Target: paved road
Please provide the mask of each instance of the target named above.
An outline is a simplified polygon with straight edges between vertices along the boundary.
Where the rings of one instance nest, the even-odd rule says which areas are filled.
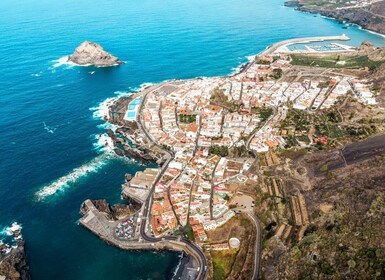
[[[259,220],[253,213],[247,212],[247,214],[254,223],[256,228],[256,235],[255,248],[255,252],[254,256],[255,260],[254,270],[252,280],[257,280],[259,276],[260,269],[261,249],[262,242],[261,229],[260,221]]]
[[[146,226],[149,215],[149,211],[151,208],[151,199],[155,189],[155,184],[160,180],[167,168],[170,163],[174,157],[174,153],[170,151],[166,151],[169,155],[168,159],[163,165],[161,170],[157,176],[154,182],[151,190],[145,203],[143,208],[142,221],[140,227],[140,234],[143,239],[149,242],[155,243],[162,241],[162,239],[170,241],[177,241],[183,243],[186,247],[194,256],[198,263],[198,267],[199,271],[196,279],[202,280],[206,279],[207,275],[207,261],[205,256],[201,249],[189,240],[183,236],[179,241],[177,237],[171,236],[166,236],[162,238],[157,238],[147,235],[146,230]],[[148,91],[145,95],[141,104],[139,111],[138,123],[145,134],[150,141],[159,147],[160,147],[152,138],[148,133],[143,125],[141,115],[141,111],[146,100],[147,94],[151,91]],[[158,88],[157,86],[154,90]]]
[[[253,135],[249,138],[246,144],[246,148],[250,151],[252,152],[254,151],[250,149],[250,145],[252,140],[255,136],[257,132],[261,130],[270,123],[272,119],[276,116],[278,109],[278,107],[274,106],[273,109],[274,112],[273,113],[265,122],[263,126],[259,129],[255,131]]]

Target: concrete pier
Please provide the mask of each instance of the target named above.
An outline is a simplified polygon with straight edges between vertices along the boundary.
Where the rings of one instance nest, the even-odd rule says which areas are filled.
[[[333,36],[315,37],[299,38],[281,41],[274,44],[270,46],[265,50],[258,54],[258,56],[266,56],[274,54],[272,53],[288,52],[288,50],[287,46],[295,44],[303,44],[315,42],[334,41],[349,41],[350,39],[349,37],[344,34],[340,36]]]
[[[195,257],[196,253],[180,239],[163,238],[159,241],[153,242],[144,240],[140,235],[138,230],[132,239],[126,240],[119,239],[115,234],[115,229],[120,222],[121,221],[110,221],[105,213],[99,211],[92,202],[91,200],[86,200],[83,204],[82,209],[83,217],[79,220],[80,224],[98,236],[107,243],[125,250],[168,250],[180,252],[183,252],[191,256],[188,262],[183,269],[184,271],[184,276],[187,272],[187,279],[196,279],[200,269],[197,261]],[[142,218],[140,215],[137,222],[137,228],[139,229]]]

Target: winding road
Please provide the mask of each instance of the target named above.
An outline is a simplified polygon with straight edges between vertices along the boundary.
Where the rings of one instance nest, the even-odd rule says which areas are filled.
[[[159,145],[155,142],[146,130],[142,122],[141,112],[147,97],[147,94],[151,91],[147,91],[144,96],[143,100],[140,106],[137,121],[143,131],[148,139],[155,145],[163,149],[169,156],[165,163],[163,165],[161,170],[153,183],[151,190],[145,203],[143,207],[142,218],[143,220],[140,225],[140,234],[143,239],[149,242],[155,243],[160,242],[164,240],[173,241],[183,243],[186,248],[186,251],[190,252],[196,260],[198,264],[198,274],[196,279],[202,280],[206,279],[207,275],[207,261],[205,256],[201,249],[196,245],[191,242],[185,237],[180,238],[173,236],[166,236],[161,238],[157,238],[152,236],[148,236],[146,232],[146,227],[149,216],[149,211],[151,207],[152,196],[154,192],[156,183],[159,181],[167,169],[168,165],[172,161],[174,157],[174,153],[170,151],[164,149]],[[154,90],[160,87],[160,86],[153,89]]]

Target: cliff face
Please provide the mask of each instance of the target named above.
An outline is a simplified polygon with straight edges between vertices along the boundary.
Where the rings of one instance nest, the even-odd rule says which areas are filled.
[[[315,13],[319,13],[324,16],[334,18],[340,22],[347,21],[345,22],[356,24],[366,29],[385,34],[385,0],[374,3],[369,6],[360,8],[341,8],[337,9],[329,7],[327,3],[323,1],[319,1],[318,5],[313,5],[309,4],[307,0],[300,0],[298,1],[289,1],[285,2],[285,6],[296,6],[298,10],[308,12]]]
[[[119,65],[124,63],[116,57],[112,55],[107,52],[98,44],[86,41],[81,44],[69,58],[69,62],[70,61],[78,65],[84,65],[105,66],[103,67],[110,66]]]
[[[25,252],[24,247],[24,241],[20,240],[17,245],[17,248],[13,249],[10,253],[4,256],[0,256],[0,280],[2,276],[8,280],[30,280],[29,269]]]

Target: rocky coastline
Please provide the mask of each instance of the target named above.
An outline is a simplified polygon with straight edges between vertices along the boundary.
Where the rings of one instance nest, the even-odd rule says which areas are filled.
[[[0,280],[30,280],[29,267],[25,250],[25,241],[22,239],[21,234],[19,229],[15,229],[17,230],[12,231],[16,245],[11,246],[10,244],[6,244],[0,241]]]
[[[316,13],[326,17],[334,19],[341,23],[346,22],[344,23],[355,24],[365,29],[382,34],[385,34],[385,1],[380,1],[372,4],[368,9],[358,8],[350,8],[350,7],[338,9],[332,9],[325,7],[321,5],[317,6],[310,6],[300,0],[294,0],[292,1],[287,1],[283,4],[287,7],[295,7],[299,11],[312,13]]]
[[[115,221],[119,220],[133,213],[137,212],[140,208],[141,205],[132,200],[130,200],[128,204],[120,204],[122,203],[116,204],[111,206],[105,199],[100,199],[98,200],[91,200],[91,201],[94,205],[98,211],[104,213],[110,220]],[[81,214],[83,214],[84,215],[87,211],[84,204],[83,204],[80,210]]]
[[[99,44],[87,41],[84,41],[80,46],[76,48],[75,52],[70,56],[68,57],[68,61],[80,66],[89,66],[106,67],[119,65],[124,63],[123,61],[105,51]]]
[[[127,218],[132,215],[124,215],[120,217],[116,217],[116,209],[119,209],[120,204],[111,206],[106,200],[102,199],[100,200],[87,200],[81,205],[80,214],[84,217],[80,219],[80,224],[95,234],[106,243],[124,250],[134,250],[136,251],[149,250],[161,253],[170,251],[179,252],[182,254],[180,261],[174,273],[173,280],[186,279],[191,279],[191,270],[196,270],[197,264],[195,259],[189,254],[188,249],[175,242],[171,242],[164,240],[155,243],[145,242],[135,239],[128,242],[119,240],[104,232],[87,224],[84,220],[88,217],[91,211],[93,216],[99,216],[104,217],[98,223],[102,224],[104,228],[109,227],[113,227],[113,225]],[[142,207],[138,203],[137,206]]]
[[[130,96],[117,99],[109,108],[109,116],[104,120],[118,127],[115,131],[108,129],[106,134],[112,139],[114,146],[114,150],[117,155],[133,158],[142,162],[147,163],[155,162],[161,166],[165,161],[165,152],[150,142],[136,122],[124,120],[125,111],[129,103],[135,98],[135,94]]]

